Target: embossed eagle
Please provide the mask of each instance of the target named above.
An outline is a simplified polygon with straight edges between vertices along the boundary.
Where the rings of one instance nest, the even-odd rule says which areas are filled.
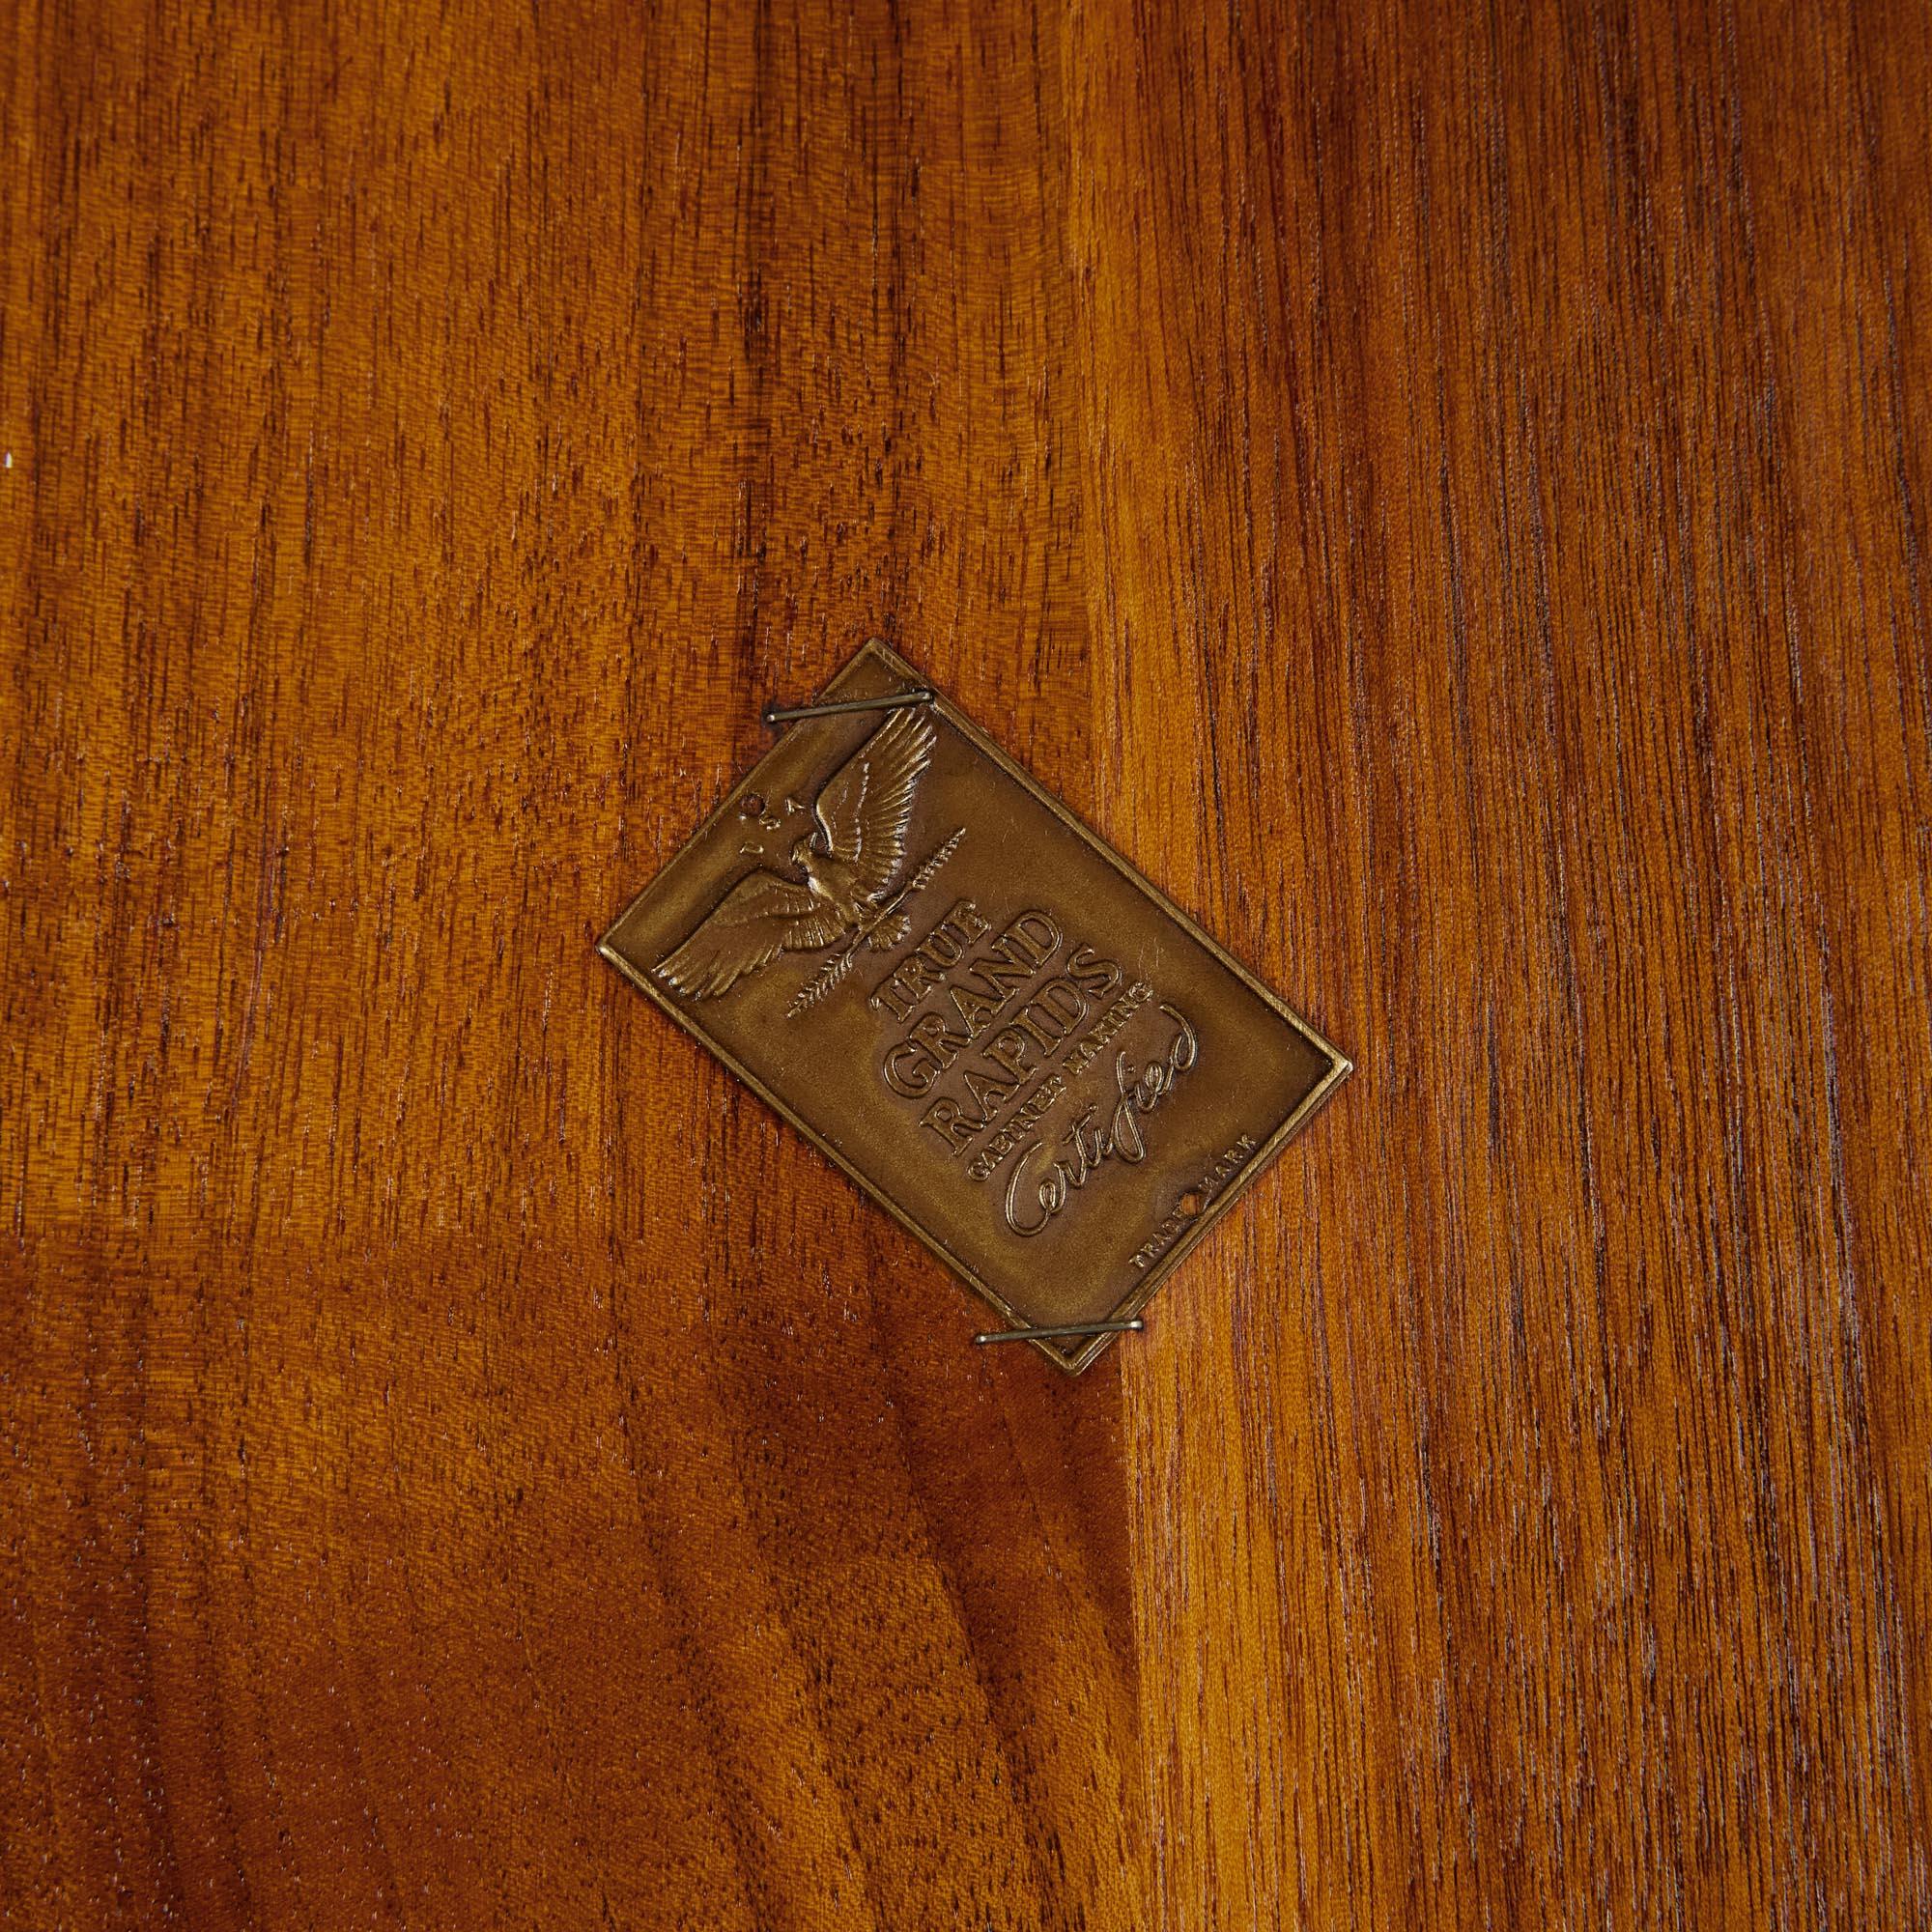
[[[921,776],[929,764],[937,735],[931,721],[923,715],[902,709],[877,729],[821,788],[812,808],[817,828],[792,844],[789,857],[800,871],[795,878],[758,867],[739,879],[691,935],[654,968],[657,976],[690,998],[713,998],[786,952],[813,952],[864,935],[871,947],[883,950],[904,938],[910,919],[886,903],[903,861],[909,819]]]

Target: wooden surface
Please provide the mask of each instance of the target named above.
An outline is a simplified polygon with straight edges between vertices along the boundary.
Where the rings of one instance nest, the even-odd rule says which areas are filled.
[[[0,1924],[37,1927],[813,1928],[1887,1927],[1932,1923],[1932,1399],[1927,1399],[1932,402],[1931,28],[1922,6],[967,6],[148,8],[10,0],[0,34]],[[593,956],[591,939],[759,747],[758,699],[810,689],[871,630],[890,638],[1358,1060],[1356,1079],[1159,1300],[1151,1331],[1075,1385],[1026,1354],[975,1352],[970,1298]]]

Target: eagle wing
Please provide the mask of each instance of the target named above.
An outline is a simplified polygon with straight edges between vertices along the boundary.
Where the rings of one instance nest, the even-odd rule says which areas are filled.
[[[863,890],[876,895],[890,882],[903,856],[908,824],[919,780],[929,762],[936,743],[936,728],[923,713],[909,708],[896,711],[824,785],[813,808],[833,856],[855,867]]]
[[[738,978],[762,968],[784,950],[809,950],[832,944],[842,928],[837,915],[819,904],[806,885],[759,868],[742,877],[691,935],[656,966],[656,975],[693,999],[722,995]]]

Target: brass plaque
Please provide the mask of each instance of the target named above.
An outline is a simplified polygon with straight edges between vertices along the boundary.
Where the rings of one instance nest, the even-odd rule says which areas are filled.
[[[606,933],[599,951],[942,1257],[1015,1330],[1131,1321],[1158,1284],[1348,1073],[1350,1063],[1073,817],[894,652],[872,640],[839,673]],[[1089,1366],[1114,1334],[1046,1336],[1034,1344],[1071,1373]]]

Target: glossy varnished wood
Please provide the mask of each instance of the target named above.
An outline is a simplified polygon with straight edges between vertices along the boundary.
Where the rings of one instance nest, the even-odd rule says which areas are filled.
[[[1928,740],[1928,17],[1921,7],[818,7],[187,10],[14,0],[0,35],[0,713],[8,723],[0,876],[0,1922],[34,1927],[1113,1928],[1904,1925],[1932,1919],[1932,1403],[1927,1403]],[[1357,1060],[1357,1077],[1162,1295],[1152,1326],[1081,1380],[970,1346],[976,1308],[924,1254],[604,968],[592,939],[759,748],[758,699],[813,689],[868,631],[882,632]]]

